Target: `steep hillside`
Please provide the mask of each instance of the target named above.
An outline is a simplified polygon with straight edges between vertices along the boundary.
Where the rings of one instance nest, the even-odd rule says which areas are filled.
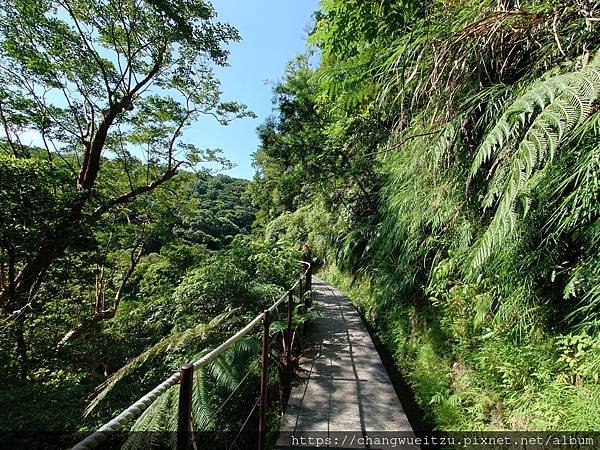
[[[267,240],[292,243],[323,265],[323,274],[354,293],[354,299],[374,325],[413,385],[418,400],[438,429],[498,429],[521,430],[552,429],[597,429],[600,419],[600,397],[600,215],[600,68],[598,10],[592,3],[543,1],[394,2],[323,0],[310,41],[320,54],[320,66],[311,68],[309,55],[292,62],[274,93],[274,116],[260,128],[261,145],[254,156],[260,170],[251,188]]]

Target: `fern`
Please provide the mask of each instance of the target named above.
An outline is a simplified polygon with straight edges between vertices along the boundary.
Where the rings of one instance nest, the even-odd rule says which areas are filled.
[[[255,337],[251,336],[236,342],[223,354],[206,366],[195,369],[192,396],[192,416],[195,428],[204,430],[217,423],[221,430],[227,428],[220,417],[215,417],[222,400],[221,396],[234,392],[250,375],[258,373],[257,355],[260,350],[260,343]],[[172,359],[173,353],[193,348],[205,347],[191,355],[185,354],[185,360],[196,360],[210,351],[209,340],[216,327],[232,314],[235,310],[218,316],[207,324],[200,324],[193,328],[170,336],[139,355],[112,375],[100,388],[96,396],[88,405],[85,414],[90,414],[114,388],[124,383],[126,377],[141,370],[149,371],[160,360]],[[173,386],[154,401],[135,422],[132,426],[130,435],[123,448],[129,450],[135,450],[145,448],[164,448],[164,438],[174,440],[174,433],[168,433],[176,430],[176,423],[178,404],[178,387]],[[224,412],[221,416],[231,415],[230,411]],[[168,442],[171,447],[175,447],[175,442]],[[251,376],[250,381],[256,378]]]
[[[239,384],[243,383],[248,372],[257,373],[258,367],[256,356],[260,349],[258,340],[254,338],[247,338],[237,342],[224,354],[207,366],[195,369],[192,396],[192,418],[195,430],[207,430],[216,424],[223,432],[226,428],[226,424],[215,415],[221,411],[222,400],[216,391],[222,390],[227,394],[236,390]],[[149,448],[161,448],[160,436],[159,432],[175,431],[177,426],[178,402],[178,388],[174,386],[158,398],[138,419],[131,428],[132,432],[124,448],[128,449]],[[175,433],[166,433],[172,441]],[[175,442],[170,441],[171,448],[175,446]],[[227,411],[222,414],[227,415]],[[140,431],[145,433],[136,433]]]
[[[213,330],[230,316],[234,312],[232,311],[220,315],[216,317],[208,324],[202,323],[193,328],[169,336],[153,346],[138,356],[134,358],[109,377],[106,381],[97,388],[96,395],[88,405],[84,412],[84,416],[89,415],[103,400],[125,377],[146,364],[150,364],[155,360],[185,348],[192,343],[205,342],[208,338]]]
[[[600,327],[600,260],[597,249],[600,244],[600,112],[596,112],[586,123],[578,128],[574,138],[567,144],[572,150],[571,157],[563,161],[557,175],[549,185],[548,193],[552,213],[544,227],[547,245],[551,245],[562,240],[566,236],[569,241],[581,242],[581,253],[573,265],[563,270],[568,279],[563,289],[563,298],[574,303],[575,309],[566,317],[568,321],[587,331],[597,331]]]
[[[160,440],[162,433],[166,430],[176,431],[176,424],[175,419],[178,407],[178,393],[177,386],[173,386],[153,403],[146,410],[135,423],[132,428],[132,432],[122,448],[124,450],[134,450],[152,448],[160,448],[161,444]]]
[[[558,199],[556,207],[546,227],[549,237],[556,238],[562,233],[590,224],[598,215],[598,205],[600,201],[600,143],[600,113],[596,112],[590,119],[578,132],[578,137],[570,145],[578,152],[579,156],[574,164],[570,164],[570,170],[565,172],[565,176],[557,178],[552,185],[552,197]]]
[[[483,165],[495,159],[490,172],[491,177],[487,194],[483,199],[484,210],[496,205],[496,210],[491,222],[476,247],[472,265],[479,268],[490,255],[493,248],[501,243],[514,229],[518,220],[529,207],[518,208],[518,199],[530,185],[536,171],[543,169],[548,162],[552,161],[564,142],[570,139],[577,128],[590,119],[600,92],[600,67],[597,57],[593,64],[580,71],[556,76],[536,83],[510,106],[488,133],[479,148],[472,165],[471,174],[476,175]]]

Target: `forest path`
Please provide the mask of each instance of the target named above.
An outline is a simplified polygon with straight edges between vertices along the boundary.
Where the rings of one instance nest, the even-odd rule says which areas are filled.
[[[313,281],[314,303],[322,314],[307,324],[305,340],[305,353],[300,365],[299,382],[293,386],[282,422],[276,449],[314,447],[345,448],[384,448],[386,447],[361,445],[365,437],[412,436],[412,428],[367,329],[355,307],[341,291],[314,276]]]

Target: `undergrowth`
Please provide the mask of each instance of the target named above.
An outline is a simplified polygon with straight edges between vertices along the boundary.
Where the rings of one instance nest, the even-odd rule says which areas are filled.
[[[378,308],[382,293],[380,286],[365,277],[353,277],[329,265],[321,271],[320,275],[344,291],[361,311],[394,357],[397,367],[410,383],[417,401],[429,420],[439,431],[506,430],[526,431],[537,430],[598,430],[600,422],[600,385],[598,378],[600,359],[598,337],[585,334],[537,333],[520,339],[508,330],[493,330],[481,324],[477,289],[460,289],[460,295],[450,290],[447,294],[458,296],[456,309],[441,308],[432,303],[417,307]]]

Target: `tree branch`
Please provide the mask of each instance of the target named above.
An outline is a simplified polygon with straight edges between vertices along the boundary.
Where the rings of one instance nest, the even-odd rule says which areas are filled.
[[[135,189],[127,193],[114,198],[109,201],[105,204],[96,208],[92,214],[92,217],[97,218],[115,206],[121,204],[127,203],[138,196],[153,190],[175,176],[177,172],[177,169],[184,163],[180,161],[176,164],[164,172],[162,176],[156,179],[147,185],[138,187]]]
[[[102,75],[105,85],[107,92],[109,105],[113,104],[112,96],[113,92],[110,86],[105,66],[97,52],[91,45],[88,41],[86,36],[81,27],[77,18],[67,0],[59,0],[58,3],[62,5],[66,10],[72,18],[80,36],[85,46],[91,55],[98,65]]]
[[[63,347],[68,341],[81,334],[90,324],[99,322],[103,320],[109,319],[114,317],[116,313],[121,300],[124,289],[142,257],[145,240],[143,239],[134,245],[131,251],[131,261],[126,271],[123,275],[114,297],[113,303],[110,308],[105,309],[104,300],[100,303],[96,302],[96,310],[92,317],[85,321],[79,324],[74,328],[65,334],[55,347],[58,349]],[[103,299],[104,293],[100,294]],[[102,291],[105,288],[101,287]]]

